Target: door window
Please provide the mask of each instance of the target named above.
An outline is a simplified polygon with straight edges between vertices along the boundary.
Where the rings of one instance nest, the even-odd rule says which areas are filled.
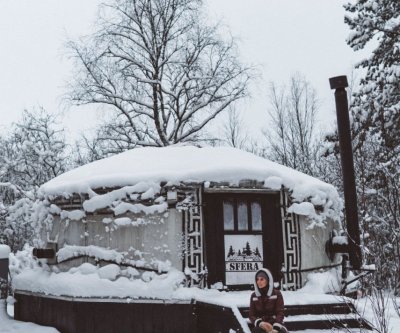
[[[247,202],[243,201],[240,201],[239,200],[237,209],[238,213],[238,230],[249,230],[248,221],[248,211]]]
[[[223,210],[224,230],[227,231],[237,232],[241,233],[246,231],[251,232],[261,233],[262,229],[262,215],[261,204],[259,200],[241,199],[229,198],[223,200]]]
[[[224,230],[230,230],[228,231],[234,230],[234,209],[233,200],[224,200],[223,203],[223,212],[224,226]]]
[[[261,231],[262,229],[262,223],[261,206],[259,202],[255,201],[251,202],[251,216],[252,226],[252,230],[257,231]]]

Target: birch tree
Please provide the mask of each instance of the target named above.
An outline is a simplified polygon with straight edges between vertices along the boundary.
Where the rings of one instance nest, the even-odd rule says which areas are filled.
[[[236,44],[232,38],[221,38],[218,33],[218,26],[209,26],[202,14],[202,2],[198,0],[116,0],[108,5],[103,5],[98,21],[100,28],[95,33],[80,41],[70,43],[69,47],[75,60],[76,68],[75,78],[71,84],[70,100],[77,104],[98,104],[110,111],[107,121],[100,129],[97,138],[106,143],[112,153],[139,146],[165,146],[179,142],[194,141],[199,138],[201,132],[217,115],[247,94],[247,87],[252,71],[238,62]]]
[[[251,140],[246,128],[242,114],[240,114],[239,109],[233,108],[229,110],[227,121],[224,124],[222,130],[223,138],[223,142],[232,147],[244,150],[248,150],[248,147],[251,146],[250,143]]]
[[[315,129],[316,117],[318,106],[317,96],[315,91],[301,75],[296,75],[291,78],[289,87],[284,86],[280,88],[274,83],[271,82],[269,98],[270,103],[267,110],[269,118],[270,125],[262,131],[266,139],[267,151],[267,156],[271,159],[279,163],[309,174],[313,175],[314,171],[313,164],[315,162],[318,146],[315,139],[316,135]]]

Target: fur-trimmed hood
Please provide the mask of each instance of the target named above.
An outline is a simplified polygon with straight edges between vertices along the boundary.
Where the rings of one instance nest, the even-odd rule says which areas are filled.
[[[262,271],[263,272],[268,276],[268,288],[267,295],[268,297],[272,295],[274,284],[274,282],[272,274],[269,270],[265,268],[261,268],[261,269],[257,271],[254,277],[254,288],[256,296],[259,297],[261,296],[261,293],[257,285],[256,281],[256,277],[258,273]]]

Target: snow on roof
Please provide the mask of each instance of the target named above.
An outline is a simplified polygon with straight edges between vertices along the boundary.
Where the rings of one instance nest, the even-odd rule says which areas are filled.
[[[278,190],[283,186],[290,190],[293,200],[298,202],[309,201],[314,205],[320,205],[334,210],[338,214],[342,205],[336,189],[331,185],[297,171],[241,150],[228,147],[201,147],[175,145],[161,148],[150,147],[133,149],[114,156],[93,162],[65,173],[49,181],[41,187],[41,192],[45,195],[67,195],[73,193],[92,193],[92,189],[123,187],[143,183],[147,183],[149,187],[165,182],[169,184],[178,184],[182,182],[228,182],[232,185],[238,185],[240,180],[252,180],[264,182],[264,187],[269,189]],[[304,209],[299,208],[293,212],[301,214]]]

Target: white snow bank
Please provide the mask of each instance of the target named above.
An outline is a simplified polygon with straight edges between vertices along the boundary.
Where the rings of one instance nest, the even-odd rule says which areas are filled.
[[[240,181],[249,179],[264,182],[264,187],[271,189],[278,190],[283,186],[291,191],[292,201],[298,203],[309,201],[314,205],[324,206],[324,217],[338,218],[342,205],[337,190],[332,186],[312,177],[244,151],[227,147],[207,147],[201,148],[190,146],[172,146],[160,148],[138,148],[76,168],[53,179],[40,188],[41,193],[48,196],[59,195],[67,196],[73,193],[88,193],[91,198],[84,203],[84,210],[90,211],[109,206],[112,201],[119,200],[134,193],[142,193],[142,198],[152,197],[159,192],[161,181],[171,185],[186,182],[208,183],[212,181],[219,182],[228,182],[232,185],[237,185]],[[105,187],[112,188],[119,187],[123,188],[103,195],[96,195],[92,189]],[[315,214],[310,207],[304,205],[294,209],[304,213]],[[131,207],[134,211],[140,207]]]
[[[303,202],[299,204],[297,203],[292,204],[288,209],[289,214],[290,213],[294,213],[298,215],[312,216],[316,215],[315,209],[313,204],[309,202]]]
[[[119,215],[123,214],[127,212],[138,213],[142,212],[146,214],[149,214],[162,213],[166,211],[168,207],[168,203],[157,204],[149,206],[146,206],[142,204],[132,204],[124,202],[123,202],[117,205],[113,210],[115,215]]]
[[[335,236],[332,238],[332,242],[333,244],[344,245],[348,244],[348,240],[347,236]]]
[[[83,263],[78,267],[74,267],[69,270],[70,273],[75,273],[78,271],[82,274],[87,275],[85,274],[89,274],[96,273],[98,269],[96,266],[90,263]]]
[[[145,272],[140,276],[137,270],[131,267],[123,268],[116,264],[111,264],[101,267],[88,263],[84,263],[78,267],[74,267],[66,272],[60,272],[57,268],[52,269],[32,256],[32,248],[27,246],[21,251],[10,255],[10,269],[13,288],[23,290],[57,296],[87,297],[150,298],[168,299],[173,298],[173,294],[185,281],[185,274],[171,267],[169,262],[163,263],[159,261],[159,271],[169,271],[164,274],[157,274],[153,272]],[[119,262],[123,260],[122,254],[114,250],[109,250],[92,246],[85,247],[73,246],[68,246],[58,253],[58,257],[65,259],[86,253],[99,259],[105,259]]]
[[[87,246],[65,245],[56,254],[59,263],[72,258],[83,257],[91,257],[96,260],[105,261],[112,263],[145,268],[144,267],[155,269],[160,273],[163,272],[168,272],[171,267],[171,263],[169,260],[163,261],[152,258],[149,262],[144,260],[140,251],[136,250],[133,253],[140,258],[136,260],[127,258],[127,252],[119,252],[115,250],[105,248],[92,245]]]
[[[104,208],[108,206],[110,202],[113,202],[125,198],[133,193],[144,192],[140,198],[145,199],[153,198],[156,193],[159,193],[160,189],[159,184],[150,183],[146,182],[139,182],[132,186],[126,186],[120,189],[115,190],[111,192],[106,193],[102,195],[97,195],[88,200],[85,201],[83,205],[85,211],[89,212],[93,212],[98,209]],[[91,188],[97,188],[101,186],[96,186]],[[74,171],[80,169],[80,168],[73,170]],[[91,195],[94,195],[90,190]],[[107,178],[106,175],[103,176]]]
[[[110,264],[100,268],[97,273],[101,279],[106,279],[111,280],[113,281],[117,279],[118,275],[122,274],[121,273],[120,267],[118,265],[114,264]]]
[[[84,297],[94,297],[139,298],[170,299],[174,297],[174,293],[184,281],[185,277],[182,272],[175,270],[171,270],[166,274],[159,275],[155,274],[147,274],[148,282],[138,279],[134,279],[123,276],[116,278],[120,271],[118,265],[110,265],[97,269],[92,273],[86,271],[82,274],[82,269],[58,273],[52,272],[39,268],[25,270],[13,278],[13,288],[15,289],[41,293],[48,295],[61,296]]]
[[[99,260],[113,261],[117,263],[121,263],[125,257],[120,253],[114,250],[111,250],[96,246],[92,245],[86,246],[80,246],[64,245],[64,247],[60,249],[57,253],[57,257],[59,262],[61,262],[71,258],[82,256],[88,256],[93,257]]]
[[[298,290],[299,292],[314,293],[321,294],[338,292],[341,288],[340,275],[340,270],[333,268],[327,271],[321,272],[311,273],[307,275],[307,281],[304,287]]]
[[[61,211],[60,214],[61,219],[68,219],[77,221],[85,217],[86,215],[84,211],[78,210],[75,210],[71,211]]]
[[[0,245],[0,259],[5,259],[9,257],[10,251],[10,247],[7,245]]]

